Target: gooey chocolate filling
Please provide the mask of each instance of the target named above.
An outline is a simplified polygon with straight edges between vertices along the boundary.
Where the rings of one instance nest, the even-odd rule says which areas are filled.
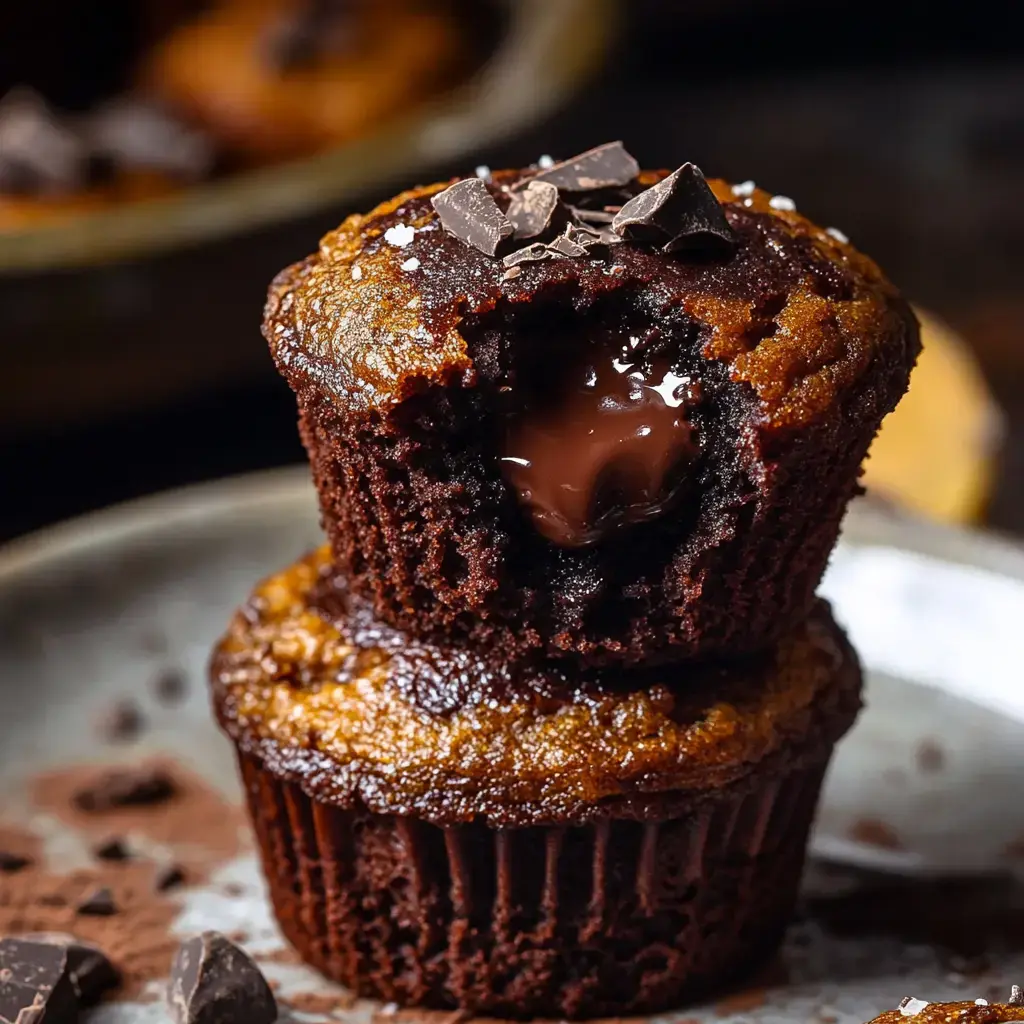
[[[699,399],[699,386],[689,376],[676,374],[664,359],[645,370],[641,363],[603,354],[575,370],[569,391],[554,408],[524,414],[511,422],[501,465],[539,532],[557,544],[576,547],[595,543],[613,529],[653,518],[666,510],[682,487],[686,467],[698,453],[698,438],[688,419],[689,408]]]

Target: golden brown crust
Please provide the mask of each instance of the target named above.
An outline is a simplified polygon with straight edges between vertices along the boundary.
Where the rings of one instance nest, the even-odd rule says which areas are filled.
[[[626,244],[615,246],[607,260],[566,259],[524,264],[521,276],[503,282],[503,261],[476,251],[444,234],[428,199],[449,185],[446,181],[404,192],[365,215],[353,215],[322,240],[318,253],[278,275],[269,292],[264,330],[281,371],[295,387],[326,391],[341,407],[386,410],[428,383],[473,383],[473,365],[460,326],[467,318],[485,314],[499,303],[523,303],[547,292],[574,291],[574,302],[582,307],[618,292],[650,292],[652,307],[681,307],[699,324],[705,359],[728,362],[733,379],[748,383],[759,399],[765,427],[790,428],[812,424],[877,363],[911,365],[919,344],[914,314],[871,259],[796,212],[771,206],[772,196],[761,189],[741,198],[725,181],[710,183],[740,238],[739,251],[725,263],[687,261],[653,248]],[[413,241],[400,247],[381,237],[398,224],[417,229]],[[494,174],[495,189],[519,178],[520,171]],[[665,174],[645,171],[639,182],[649,185]],[[419,262],[415,270],[402,269],[411,258]]]
[[[898,1008],[881,1014],[869,1024],[1000,1024],[1004,1022],[1024,1020],[1024,1004],[994,1003],[965,1001],[930,1003],[912,1014]],[[906,1009],[913,1010],[914,1006],[912,1002]]]
[[[327,550],[323,549],[260,584],[217,648],[211,668],[215,703],[222,725],[243,748],[286,776],[296,765],[322,801],[344,803],[357,797],[378,812],[412,809],[429,818],[488,816],[506,821],[576,819],[626,797],[672,793],[704,797],[760,771],[791,768],[805,756],[823,756],[852,721],[859,702],[860,675],[855,656],[823,603],[767,657],[726,668],[678,667],[639,677],[629,689],[594,678],[559,679],[555,692],[543,694],[513,673],[497,691],[487,689],[491,663],[463,650],[457,664],[450,651],[394,642],[395,634],[382,629],[379,641],[352,639],[357,613],[332,621],[316,607],[316,593],[330,573]],[[425,708],[398,678],[411,658],[443,675],[458,671],[477,700],[463,700],[443,715]]]

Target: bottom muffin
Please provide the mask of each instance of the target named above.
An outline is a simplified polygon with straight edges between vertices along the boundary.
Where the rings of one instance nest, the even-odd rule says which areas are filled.
[[[834,744],[858,711],[861,679],[856,657],[823,602],[769,653],[730,664],[673,666],[647,672],[585,674],[551,662],[506,664],[497,655],[419,644],[378,622],[333,573],[324,549],[260,585],[215,650],[211,671],[216,713],[236,747],[274,907],[284,934],[310,963],[361,994],[395,1002],[510,1017],[577,1017],[651,1013],[679,1005],[743,973],[776,949],[795,900],[817,793]]]

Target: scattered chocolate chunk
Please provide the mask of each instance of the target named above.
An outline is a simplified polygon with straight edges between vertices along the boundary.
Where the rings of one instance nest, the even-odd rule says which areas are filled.
[[[518,183],[513,187],[513,191],[526,188],[532,182],[546,182],[561,190],[572,192],[581,192],[626,185],[635,179],[641,172],[638,163],[625,149],[621,141],[616,141],[593,148],[568,160],[557,163]]]
[[[32,861],[29,857],[21,855],[8,851],[0,850],[0,873],[12,874],[22,870],[30,865]]]
[[[15,938],[4,938],[0,943],[0,1024],[71,1024],[79,1019],[78,998],[71,978],[66,948],[58,944],[31,941]]]
[[[569,210],[560,203],[558,189],[550,184],[533,180],[525,190],[514,193],[506,215],[514,227],[514,238],[518,240],[540,238],[560,230],[568,220]]]
[[[278,1015],[277,1005],[272,992],[263,974],[249,955],[218,932],[208,931],[182,942],[172,966],[168,1003],[172,1018],[178,1024],[273,1024]]]
[[[119,837],[111,837],[98,845],[93,851],[96,858],[104,861],[121,862],[131,859],[132,853],[123,839]]]
[[[482,180],[475,177],[457,182],[432,198],[431,203],[445,229],[460,240],[489,255],[496,255],[502,243],[513,234],[514,228],[512,222],[504,214]]]
[[[188,690],[188,683],[186,675],[180,668],[170,667],[161,671],[156,677],[153,684],[153,689],[157,698],[164,704],[172,704],[180,702],[186,695]]]
[[[74,804],[81,810],[91,812],[102,812],[121,807],[162,803],[176,793],[176,785],[168,772],[158,768],[142,768],[138,769],[115,769],[105,773],[78,791],[73,798]]]
[[[96,729],[99,736],[106,741],[112,743],[127,742],[136,738],[142,730],[144,722],[142,714],[134,702],[126,699],[116,702],[101,712],[96,721]]]
[[[184,883],[186,877],[184,869],[179,864],[171,863],[161,868],[157,873],[154,880],[154,888],[159,892],[165,892],[175,888]]]
[[[534,243],[504,257],[503,261],[506,267],[513,267],[525,262],[543,260],[551,257],[552,253],[544,243]]]
[[[1015,984],[1011,986],[1011,993],[1008,1001],[1008,1005],[1024,1005],[1024,992],[1019,985]]]
[[[660,243],[666,252],[705,247],[736,247],[736,237],[725,216],[722,206],[708,185],[701,171],[691,163],[686,163],[664,179],[625,203],[612,222],[613,229],[623,240]]]
[[[106,887],[100,887],[84,900],[76,906],[76,912],[81,915],[90,916],[111,916],[117,913],[118,909],[111,890]]]
[[[21,937],[27,942],[58,946],[66,951],[69,976],[81,1005],[87,1007],[97,1003],[104,993],[120,984],[121,974],[100,948],[64,933],[32,933]]]
[[[916,760],[919,770],[924,773],[936,773],[942,770],[945,764],[945,752],[942,746],[934,740],[926,738],[921,741],[916,750]]]

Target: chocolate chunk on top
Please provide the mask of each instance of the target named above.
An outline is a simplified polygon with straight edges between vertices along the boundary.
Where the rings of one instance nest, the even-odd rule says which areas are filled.
[[[737,239],[725,216],[722,206],[708,185],[701,171],[693,163],[685,163],[670,175],[625,203],[612,222],[612,229],[627,241],[659,243],[665,251],[671,252],[686,248],[713,247],[735,247]]]
[[[598,146],[565,161],[560,162],[525,179],[514,186],[514,190],[524,189],[532,182],[543,182],[551,184],[561,190],[572,192],[582,192],[627,185],[641,173],[638,163],[625,149],[620,140]]]
[[[208,931],[182,942],[173,963],[167,1004],[175,1024],[272,1024],[278,1017],[276,1001],[260,969],[246,952],[218,932]]]
[[[532,181],[524,190],[514,193],[506,215],[514,226],[514,239],[521,240],[540,238],[560,229],[568,220],[569,210],[560,203],[558,189],[553,185],[544,182]]]
[[[71,978],[67,949],[59,944],[12,938],[0,939],[0,1024],[71,1024],[79,1019],[79,1001]]]
[[[514,228],[512,223],[500,208],[483,181],[476,177],[459,181],[431,198],[431,202],[445,230],[467,244],[491,256],[496,255],[502,243],[513,234]]]
[[[170,863],[161,868],[157,873],[154,880],[154,888],[159,892],[165,892],[177,887],[184,883],[186,877],[184,869],[179,865],[175,863]]]
[[[74,804],[81,810],[89,812],[102,812],[121,807],[156,804],[168,799],[176,793],[176,786],[171,776],[161,768],[141,768],[137,769],[114,769],[104,774],[79,790],[73,797]]]
[[[0,850],[0,873],[14,873],[28,867],[32,862],[30,858],[26,856],[7,851]]]

